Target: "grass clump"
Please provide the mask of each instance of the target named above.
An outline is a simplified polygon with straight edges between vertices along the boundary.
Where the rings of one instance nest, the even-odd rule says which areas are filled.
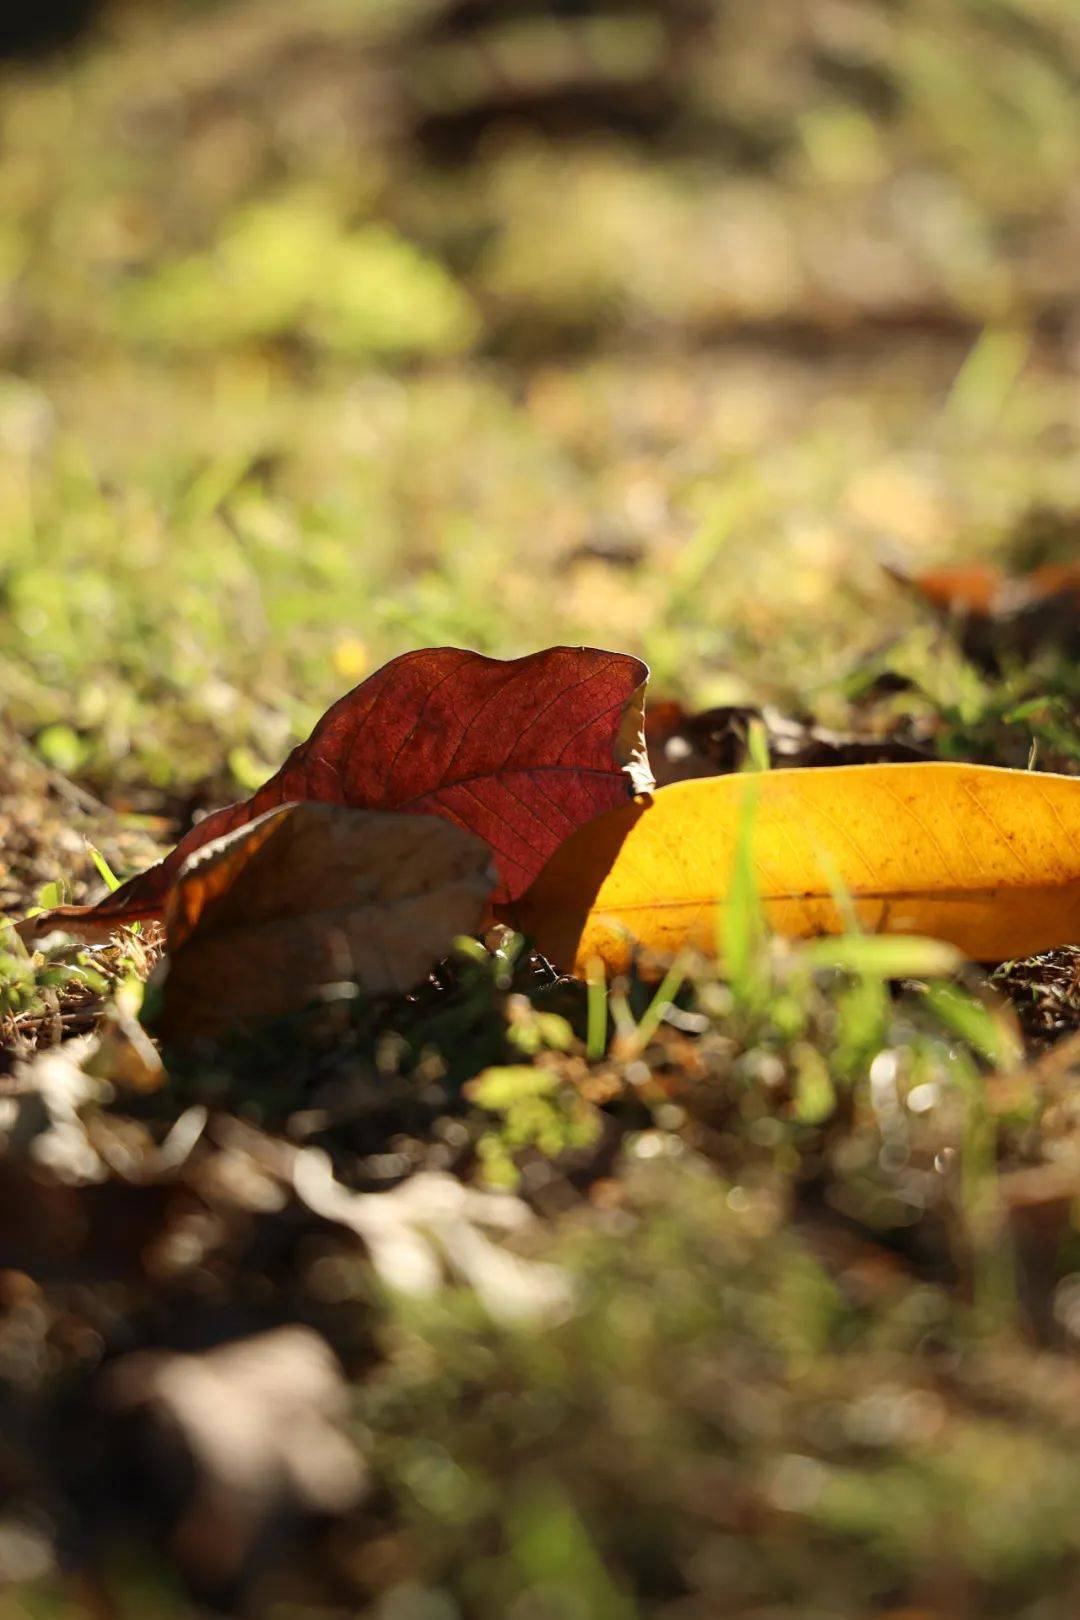
[[[59,1421],[74,1443],[51,1449],[9,1503],[17,1524],[34,1515],[55,1560],[60,1523],[71,1514],[102,1547],[149,1535],[151,1591],[177,1567],[213,1607],[298,1593],[311,1613],[422,1606],[486,1617],[527,1602],[559,1613],[792,1612],[859,1616],[875,1605],[965,1600],[989,1614],[1067,1613],[1077,1588],[1069,1367],[1077,1243],[1059,1176],[1073,1137],[1067,1052],[1054,1076],[1028,1064],[1014,1018],[936,942],[850,936],[793,947],[763,934],[749,888],[728,917],[729,974],[687,957],[660,989],[633,973],[605,990],[557,978],[513,936],[467,945],[407,1002],[336,1002],[260,1036],[153,1071],[131,1067],[131,1026],[115,1014],[96,1048],[20,1073],[0,1183],[44,1206],[10,1233],[11,1265],[40,1278],[40,1327],[54,1353],[14,1340],[5,1353],[34,1399],[25,1444],[36,1447]],[[240,1534],[229,1580],[183,1540],[211,1459],[191,1441],[192,1497],[132,1460],[156,1454],[156,1427],[99,1431],[98,1393],[141,1345],[200,1352],[285,1320],[317,1330],[351,1377],[348,1434],[369,1483],[356,1509],[255,1552]],[[70,1251],[26,1166],[47,1165],[86,1215]],[[482,1233],[488,1185],[514,1186],[511,1226],[497,1239]],[[94,1559],[95,1580],[124,1593],[132,1575]],[[112,1252],[119,1209],[136,1248]],[[92,1437],[95,1487],[88,1494],[81,1457]],[[380,1222],[358,1246],[373,1191]],[[142,1485],[134,1502],[122,1483],[134,1465]]]

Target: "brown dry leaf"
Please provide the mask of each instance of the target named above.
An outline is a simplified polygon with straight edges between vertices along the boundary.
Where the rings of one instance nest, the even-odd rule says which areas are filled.
[[[990,563],[976,562],[926,571],[909,576],[893,566],[886,569],[898,582],[911,588],[939,610],[962,616],[1005,616],[1020,609],[1055,597],[1070,596],[1075,604],[1080,598],[1080,563],[1046,563],[1026,574],[1012,575]]]
[[[1011,575],[991,563],[975,562],[910,574],[889,564],[885,572],[942,616],[957,623],[962,646],[969,657],[983,664],[993,664],[1002,652],[1030,653],[1047,644],[1072,648],[1080,634],[1080,562],[1046,563],[1027,574]]]
[[[891,564],[885,565],[885,571],[900,585],[912,591],[939,612],[959,617],[988,616],[1000,610],[1000,596],[1007,579],[1000,569],[984,561],[926,570],[913,574]]]
[[[301,1009],[332,984],[347,983],[373,995],[409,990],[445,952],[456,935],[477,931],[494,883],[490,852],[481,839],[445,821],[426,816],[383,813],[308,802],[281,807],[197,851],[183,866],[166,911],[167,963],[159,1024],[162,1035],[175,1042],[222,1035],[228,1028]]]
[[[826,766],[915,761],[934,757],[925,749],[895,736],[859,736],[842,734],[811,722],[792,719],[769,706],[734,705],[715,707],[692,714],[674,700],[650,704],[645,717],[645,736],[656,786],[661,787],[675,782],[731,773],[743,769],[749,756],[749,740],[752,728],[757,727],[773,767]]]
[[[688,944],[710,953],[716,950],[718,908],[725,901],[751,794],[750,830],[753,867],[766,914],[777,931],[797,938],[845,931],[848,922],[835,894],[846,892],[861,926],[869,932],[920,934],[949,942],[974,959],[998,961],[1080,941],[1080,778],[938,762],[783,770],[678,783],[599,818],[566,842],[522,901],[505,912],[559,967],[584,970],[592,957],[621,972],[630,962],[635,945],[670,953]]]

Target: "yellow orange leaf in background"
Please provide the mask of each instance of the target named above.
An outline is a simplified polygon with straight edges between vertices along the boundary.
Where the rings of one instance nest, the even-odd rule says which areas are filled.
[[[754,796],[751,832],[752,863],[766,915],[776,931],[797,938],[845,931],[845,892],[860,926],[868,932],[921,934],[951,943],[973,959],[996,961],[1080,941],[1080,778],[936,762],[782,770],[677,783],[604,814],[567,840],[522,899],[506,912],[560,968],[583,971],[592,957],[619,971],[630,962],[635,944],[666,954],[689,944],[712,954],[717,945],[717,909],[727,896],[748,793]]]

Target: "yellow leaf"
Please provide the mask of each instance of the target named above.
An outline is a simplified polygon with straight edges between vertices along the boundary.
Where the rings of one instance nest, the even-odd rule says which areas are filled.
[[[774,930],[794,938],[844,932],[851,914],[868,933],[919,934],[948,942],[973,959],[997,961],[1080,941],[1080,778],[950,763],[920,763],[784,770],[683,782],[646,794],[584,826],[563,845],[509,915],[558,966],[583,972],[592,957],[616,972],[628,966],[635,944],[666,954],[688,945],[714,954],[718,935],[717,910],[729,894],[745,794],[752,793],[751,860],[766,915]]]
[[[182,868],[166,911],[167,962],[157,1027],[173,1043],[201,1036],[216,1038],[233,1027],[298,1010],[333,987],[347,986],[374,995],[411,989],[450,948],[455,936],[478,929],[494,882],[489,848],[476,836],[440,818],[307,802],[280,807],[192,853]]]

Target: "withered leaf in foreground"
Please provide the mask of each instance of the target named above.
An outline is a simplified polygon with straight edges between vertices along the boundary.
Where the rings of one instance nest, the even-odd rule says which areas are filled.
[[[506,662],[455,648],[426,649],[393,660],[332,706],[274,776],[248,800],[223,808],[193,827],[169,855],[92,908],[60,907],[32,921],[35,934],[51,926],[94,928],[160,918],[180,867],[195,850],[286,802],[309,801],[438,816],[484,838],[495,859],[500,900],[522,894],[563,840],[583,824],[651,786],[642,731],[643,694],[648,668],[632,656],[586,648],[557,647]]]
[[[592,957],[619,971],[629,964],[635,942],[651,951],[672,952],[687,944],[713,954],[717,940],[717,908],[726,900],[744,817],[750,815],[752,861],[763,904],[774,929],[793,938],[844,932],[847,919],[835,894],[846,892],[862,927],[869,932],[919,934],[950,942],[974,960],[1001,961],[1080,941],[1080,778],[979,766],[935,762],[781,770],[673,784],[597,819],[564,845],[525,896],[505,912],[559,968],[584,970]]]
[[[172,892],[166,915],[167,951],[158,1029],[170,1042],[219,1037],[229,1029],[303,1008],[330,984],[353,983],[368,995],[409,990],[448,949],[455,936],[478,929],[493,883],[490,852],[480,838],[448,823],[424,817],[304,803],[280,807],[189,857]]]

